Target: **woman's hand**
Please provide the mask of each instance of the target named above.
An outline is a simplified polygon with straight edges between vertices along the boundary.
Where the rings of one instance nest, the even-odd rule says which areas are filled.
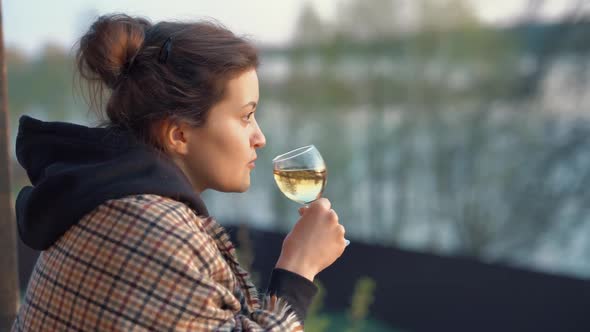
[[[338,216],[332,208],[329,200],[324,198],[320,198],[309,205],[299,210],[301,217],[290,232],[286,237],[283,243],[281,254],[275,268],[284,269],[298,274],[312,281],[317,274],[330,265],[338,258],[342,255],[346,245],[344,236],[345,230],[343,226],[338,223]]]

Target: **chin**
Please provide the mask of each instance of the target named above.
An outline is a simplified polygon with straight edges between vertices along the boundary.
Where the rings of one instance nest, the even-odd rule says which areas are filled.
[[[247,191],[250,187],[250,182],[248,178],[248,181],[244,181],[243,183],[235,184],[226,184],[215,189],[218,191],[223,192],[242,193]]]
[[[224,192],[239,193],[243,193],[249,190],[249,186],[243,186],[241,187],[237,187],[227,190],[221,190]]]
[[[248,191],[248,190],[250,187],[250,183],[248,180],[248,183],[242,185],[236,192],[242,193]]]

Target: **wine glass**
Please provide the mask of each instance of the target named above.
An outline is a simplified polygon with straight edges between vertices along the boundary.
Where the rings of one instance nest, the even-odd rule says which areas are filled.
[[[310,145],[301,147],[280,155],[273,159],[273,172],[274,178],[281,192],[290,199],[300,204],[308,204],[320,198],[327,183],[327,169],[324,161],[320,153],[314,145]],[[351,242],[346,240],[346,246]]]

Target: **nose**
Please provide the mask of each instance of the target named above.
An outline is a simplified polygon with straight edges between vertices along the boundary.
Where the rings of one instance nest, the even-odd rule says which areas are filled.
[[[265,146],[266,144],[266,140],[265,136],[262,131],[257,122],[256,123],[256,129],[252,136],[251,141],[251,145],[255,148],[261,148]]]

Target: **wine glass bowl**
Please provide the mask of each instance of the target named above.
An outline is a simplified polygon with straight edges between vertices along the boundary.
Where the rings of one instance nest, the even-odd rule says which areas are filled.
[[[314,145],[308,145],[288,152],[278,156],[273,159],[273,174],[276,182],[280,190],[290,199],[300,204],[307,204],[321,197],[327,182],[327,169],[324,161],[321,155]]]

